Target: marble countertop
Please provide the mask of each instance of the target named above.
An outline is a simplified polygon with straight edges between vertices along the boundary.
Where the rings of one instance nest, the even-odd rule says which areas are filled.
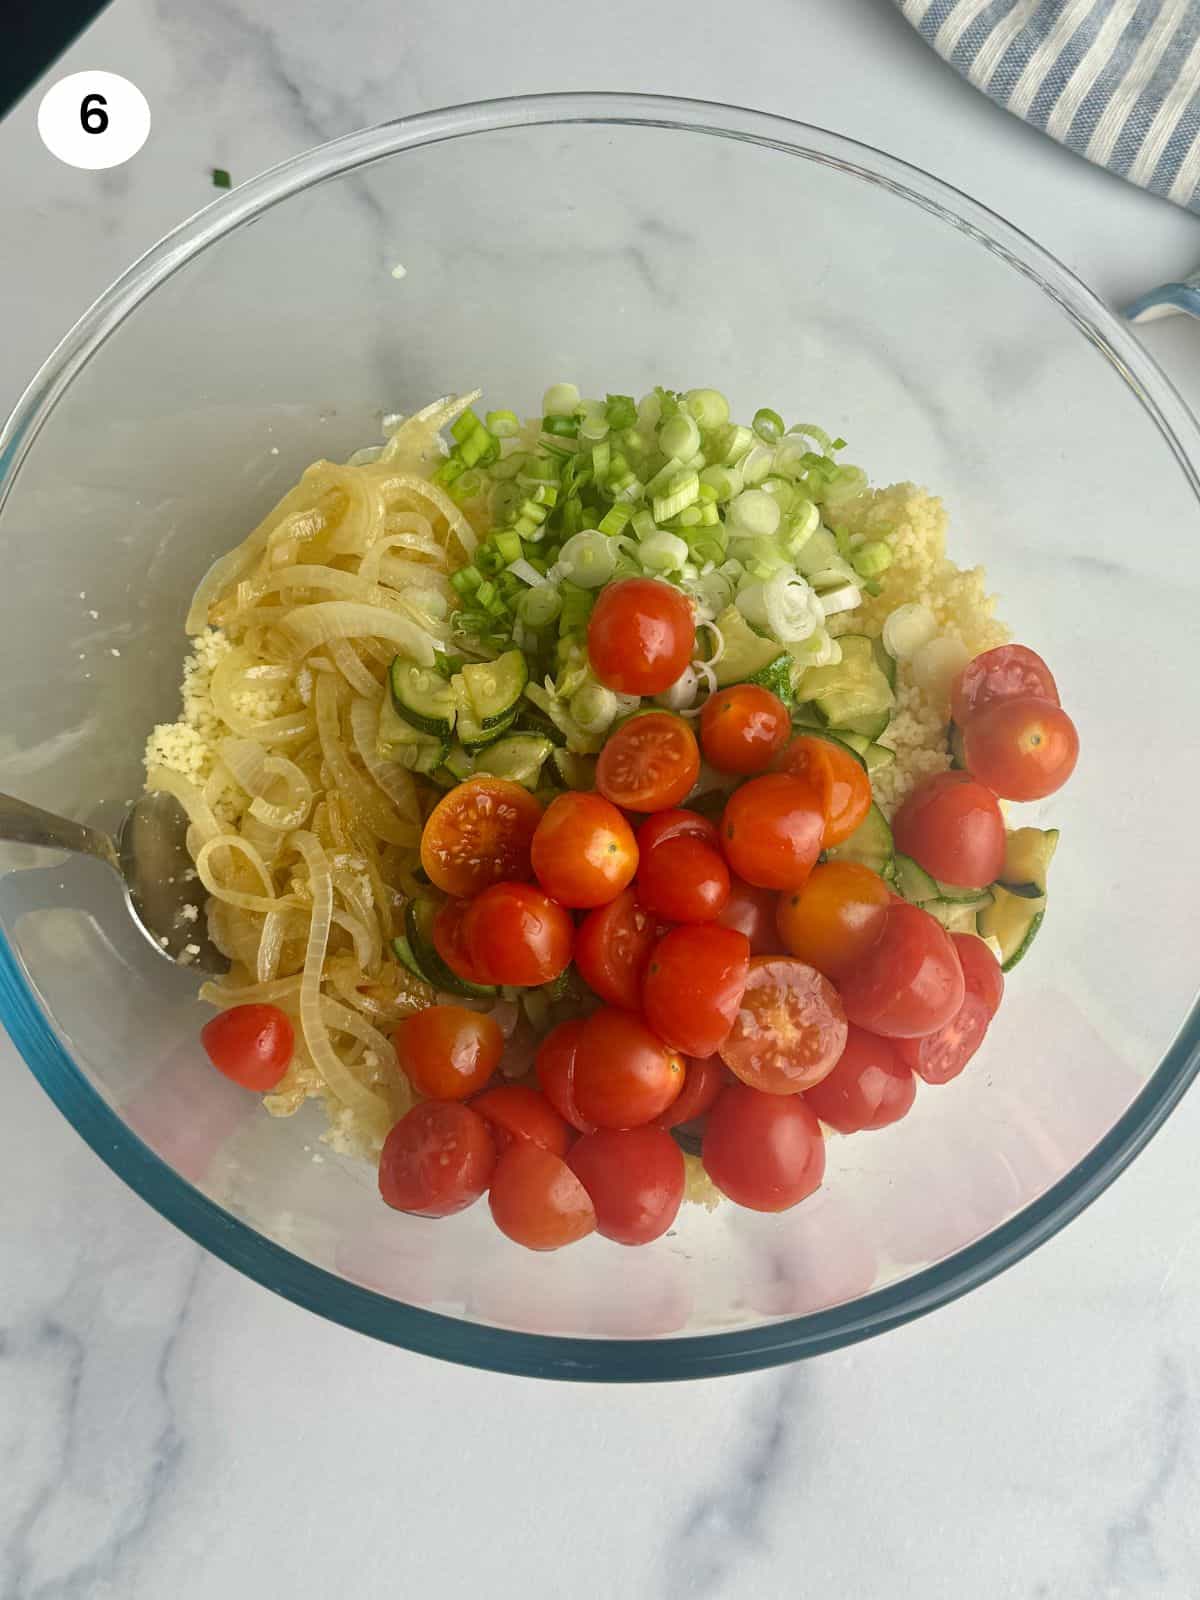
[[[0,1594],[7,1600],[196,1600],[216,1594],[437,1593],[718,1600],[806,1593],[922,1600],[1192,1600],[1200,1590],[1200,1346],[1200,1194],[1195,1181],[1200,1099],[1193,1093],[1134,1167],[1064,1234],[969,1298],[885,1338],[783,1371],[689,1386],[578,1389],[463,1371],[368,1342],[280,1301],[201,1252],[138,1201],[79,1141],[0,1038],[7,1111],[0,1124],[0,1464]],[[394,115],[491,95],[566,88],[641,89],[738,102],[828,125],[928,167],[1013,219],[1115,303],[1197,264],[1200,223],[1062,152],[957,81],[883,0],[768,0],[723,20],[705,44],[694,2],[616,0],[577,27],[560,0],[348,1],[338,9],[308,0],[117,0],[51,73],[96,66],[132,77],[154,108],[153,137],[130,164],[99,175],[59,166],[35,135],[36,89],[0,126],[0,288],[8,314],[0,357],[0,403],[7,407],[57,337],[110,279],[167,228],[210,199],[209,169],[226,166],[237,180],[327,137]],[[1146,339],[1192,404],[1200,406],[1200,330],[1175,320],[1147,330]]]

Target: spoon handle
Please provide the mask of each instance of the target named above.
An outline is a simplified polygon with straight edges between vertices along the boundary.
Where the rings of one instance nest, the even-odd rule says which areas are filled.
[[[92,855],[102,860],[119,872],[120,866],[115,844],[108,835],[79,823],[43,810],[9,795],[0,793],[0,840]]]

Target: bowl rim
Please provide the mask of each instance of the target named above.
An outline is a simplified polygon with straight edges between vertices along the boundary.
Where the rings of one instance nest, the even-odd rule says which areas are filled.
[[[16,953],[0,929],[0,1017],[39,1083],[92,1149],[140,1197],[207,1250],[264,1286],[336,1323],[422,1354],[509,1374],[592,1381],[667,1381],[753,1370],[826,1352],[896,1327],[949,1302],[1016,1263],[1085,1209],[1147,1144],[1200,1071],[1200,1003],[1194,1005],[1164,1057],[1130,1106],[1092,1149],[1036,1200],[956,1254],[856,1300],[810,1314],[715,1334],[672,1334],[656,1339],[593,1339],[521,1332],[432,1312],[349,1282],[275,1244],[201,1193],[150,1150],[88,1082],[25,975]],[[69,384],[126,318],[155,288],[205,249],[298,192],[411,148],[508,129],[588,123],[692,132],[769,148],[837,170],[896,195],[970,237],[1039,287],[1109,360],[1156,426],[1200,501],[1200,429],[1172,384],[1132,333],[1069,269],[1015,226],[943,181],[872,146],[806,123],[727,104],[642,94],[572,93],[524,96],[462,104],[375,125],[291,157],[214,201],[163,237],[104,292],[59,343],[25,390],[0,434],[0,512],[28,450]]]

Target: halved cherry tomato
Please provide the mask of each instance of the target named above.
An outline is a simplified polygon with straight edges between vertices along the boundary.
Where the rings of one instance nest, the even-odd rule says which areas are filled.
[[[585,1020],[576,1045],[573,1080],[575,1102],[581,1117],[598,1128],[629,1128],[653,1121],[676,1099],[683,1087],[685,1075],[683,1060],[633,1014],[604,1007]]]
[[[473,961],[466,947],[463,931],[463,923],[470,904],[469,900],[450,899],[440,908],[435,917],[432,929],[432,938],[437,953],[455,975],[467,982],[481,985],[489,982]]]
[[[421,836],[420,863],[433,885],[458,898],[473,896],[492,883],[508,879],[527,880],[532,874],[530,852],[533,835],[543,812],[540,804],[526,788],[503,779],[483,776],[468,779],[445,794],[428,817]]]
[[[643,855],[639,864],[636,891],[639,902],[649,912],[669,922],[695,923],[715,920],[723,909],[730,894],[730,875],[724,860],[717,849],[696,837],[685,835],[666,840]]]
[[[568,1125],[551,1104],[548,1097],[525,1084],[508,1082],[486,1091],[472,1101],[471,1108],[488,1123],[499,1155],[515,1140],[527,1140],[559,1156],[565,1155],[570,1139]]]
[[[640,1009],[643,977],[659,933],[656,920],[638,904],[633,889],[628,889],[607,905],[591,912],[581,921],[576,933],[574,959],[579,974],[594,993],[611,1005],[634,1011]]]
[[[1073,773],[1079,754],[1079,737],[1073,722],[1064,709],[1048,701],[1024,697],[994,701],[973,715],[963,732],[965,758],[969,772],[1004,798],[1017,801],[1042,799],[1061,788]]]
[[[262,1002],[231,1007],[210,1020],[201,1031],[201,1043],[213,1065],[225,1076],[245,1088],[264,1094],[274,1089],[286,1073],[294,1052],[294,1028],[287,1014],[275,1006]]]
[[[455,1004],[429,1006],[401,1020],[392,1036],[400,1064],[415,1089],[422,1095],[439,1100],[464,1100],[484,1087],[498,1067],[504,1048],[504,1037],[495,1019]]]
[[[925,778],[901,805],[892,822],[895,847],[915,860],[932,876],[955,886],[984,888],[994,882],[1003,868],[1005,849],[1004,820],[994,793],[966,771],[945,771]]]
[[[687,809],[673,808],[648,815],[639,825],[636,831],[636,840],[640,853],[644,855],[668,839],[683,836],[695,837],[715,847],[719,846],[719,835],[716,825],[698,812]]]
[[[820,853],[826,819],[820,795],[810,781],[785,774],[772,774],[750,780],[734,792],[727,803],[721,825],[722,848],[733,871],[750,883],[763,888],[794,891],[804,885]]]
[[[941,925],[927,912],[897,900],[890,904],[881,937],[838,983],[847,1020],[871,1031],[891,1038],[920,1037],[937,1031],[957,1014],[965,992],[962,968],[954,945]]]
[[[881,935],[892,894],[880,876],[861,864],[834,860],[816,866],[802,890],[779,896],[776,915],[779,938],[788,950],[834,980],[848,970]]]
[[[534,873],[542,887],[563,905],[574,908],[590,908],[608,903],[630,883],[638,866],[639,851],[631,827],[618,809],[597,793],[572,791],[553,799],[534,833],[531,854]]]
[[[825,1144],[817,1117],[801,1095],[780,1096],[765,1094],[739,1083],[725,1088],[710,1113],[702,1143],[702,1162],[713,1183],[735,1203],[755,1211],[776,1212],[788,1209],[809,1196],[820,1186],[825,1170]]]
[[[963,728],[971,717],[985,706],[1001,699],[1020,697],[1034,697],[1060,704],[1060,698],[1054,678],[1045,661],[1032,650],[1020,645],[1004,645],[985,652],[973,659],[960,673],[952,688],[951,715],[958,728]]]
[[[381,1150],[378,1179],[381,1197],[392,1208],[428,1217],[444,1217],[462,1210],[479,1198],[491,1181],[496,1161],[495,1147],[485,1120],[463,1103],[429,1099],[414,1106],[390,1131]]]
[[[983,1043],[990,1021],[987,1005],[977,993],[967,992],[957,1014],[935,1033],[918,1038],[898,1040],[898,1050],[905,1063],[926,1082],[935,1085],[943,1084],[958,1076]]]
[[[775,891],[756,887],[734,876],[731,880],[730,897],[716,921],[720,925],[741,932],[748,939],[752,956],[780,951],[781,943],[776,926],[776,908],[778,896]]]
[[[972,933],[952,933],[951,938],[959,957],[967,992],[977,994],[983,1001],[990,1017],[995,1015],[1003,998],[1005,982],[1000,963],[983,939]]]
[[[550,1251],[574,1242],[596,1230],[595,1208],[583,1184],[559,1156],[529,1141],[512,1142],[497,1161],[488,1201],[496,1224],[511,1240],[531,1250]]]
[[[599,1234],[611,1240],[629,1246],[643,1245],[663,1235],[676,1219],[686,1183],[683,1154],[668,1132],[652,1124],[623,1130],[601,1129],[578,1140],[567,1158],[567,1164],[580,1180],[594,1204]]]
[[[749,961],[749,943],[741,933],[709,923],[674,928],[659,941],[650,959],[643,987],[643,1009],[647,1020],[658,1036],[689,1056],[704,1057],[716,1053],[733,1025],[745,986]]]
[[[691,606],[685,595],[673,586],[651,579],[631,578],[606,585],[598,597],[588,624],[588,654],[593,673],[601,683],[618,693],[646,696],[664,693],[688,667],[695,648],[695,626]]]
[[[915,1079],[894,1042],[850,1024],[845,1049],[831,1073],[804,1095],[807,1102],[822,1121],[843,1134],[879,1129],[900,1120],[910,1110],[915,1098]]]
[[[748,1086],[772,1095],[792,1094],[812,1088],[833,1070],[846,1044],[847,1024],[839,994],[826,977],[809,964],[791,957],[767,956],[751,960],[744,993],[733,1025],[719,1052],[724,1063]]]
[[[694,785],[699,772],[700,756],[695,736],[685,720],[668,712],[639,713],[617,728],[606,741],[597,762],[596,788],[615,805],[636,812],[655,812],[678,806]]]
[[[779,698],[762,687],[743,683],[718,691],[705,702],[700,719],[700,736],[705,758],[720,771],[744,775],[764,772],[789,736],[791,727],[788,711]]]
[[[711,1109],[727,1079],[727,1074],[719,1058],[714,1056],[702,1059],[687,1059],[684,1087],[675,1102],[656,1119],[658,1127],[667,1130],[702,1117]]]
[[[575,1101],[574,1088],[575,1055],[583,1027],[583,1018],[577,1018],[561,1023],[547,1035],[538,1049],[535,1060],[536,1075],[543,1094],[557,1113],[575,1130],[585,1133],[593,1130],[594,1125],[582,1116]]]
[[[472,901],[463,919],[462,934],[470,961],[489,983],[522,987],[539,985],[558,977],[570,962],[575,928],[567,911],[538,888],[530,884],[505,882],[492,885]]]
[[[792,740],[776,763],[776,770],[809,781],[821,797],[825,821],[822,848],[831,848],[846,841],[864,820],[870,807],[872,795],[870,780],[863,766],[847,748],[815,735],[802,735]]]

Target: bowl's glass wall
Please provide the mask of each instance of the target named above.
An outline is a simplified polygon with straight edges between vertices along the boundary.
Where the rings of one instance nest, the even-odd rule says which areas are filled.
[[[398,1301],[493,1326],[585,1336],[718,1333],[819,1311],[943,1261],[1023,1208],[1078,1163],[1149,1080],[1195,1000],[1199,758],[1194,736],[1200,570],[1194,490],[1131,382],[1041,287],[966,231],[824,160],[684,129],[583,124],[503,128],[414,148],[289,197],[177,269],[94,353],[28,451],[2,515],[0,787],[83,818],[113,823],[139,786],[144,733],[175,711],[187,597],[211,560],[242,536],[309,461],[374,440],[381,413],[480,384],[489,404],[533,408],[548,380],[574,379],[586,393],[714,383],[746,414],[762,403],[842,432],[877,482],[910,477],[945,496],[958,560],[984,563],[1015,633],[1047,654],[1082,733],[1083,757],[1069,791],[1027,815],[1062,826],[1046,925],[973,1068],[888,1132],[829,1143],[829,1178],[817,1199],[780,1218],[686,1208],[672,1237],[634,1254],[594,1239],[558,1258],[530,1258],[497,1235],[484,1208],[441,1226],[385,1211],[368,1168],[323,1150],[319,1114],[274,1122],[203,1064],[192,980],[160,963],[128,928],[116,884],[93,862],[54,862],[0,845],[0,924],[72,1056],[100,1096],[174,1169],[235,1217],[301,1258]]]

